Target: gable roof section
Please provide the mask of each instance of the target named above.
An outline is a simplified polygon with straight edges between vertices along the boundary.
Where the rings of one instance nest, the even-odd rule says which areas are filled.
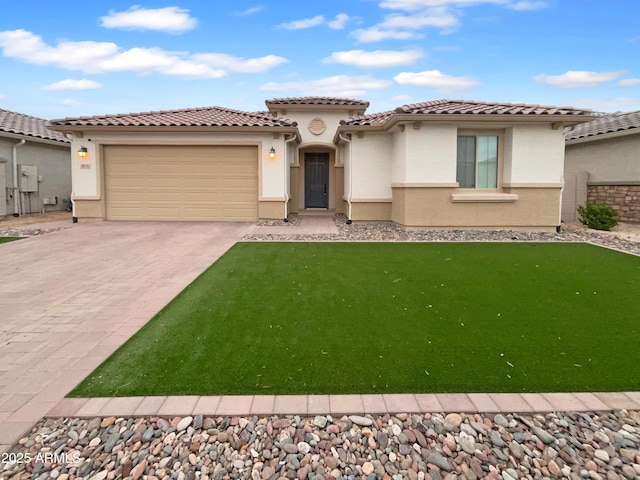
[[[518,103],[497,103],[473,101],[443,99],[433,101],[404,105],[393,110],[379,113],[350,117],[342,122],[342,126],[383,126],[394,119],[399,117],[442,116],[510,116],[537,117],[564,116],[588,117],[580,121],[586,121],[594,113],[590,110],[578,109],[571,107],[560,107]]]
[[[37,141],[39,139],[69,144],[71,142],[62,134],[46,127],[44,119],[23,114],[7,110],[0,109],[0,135],[4,132],[15,135],[30,137]]]
[[[321,111],[325,112],[329,111],[339,113],[341,116],[364,115],[369,106],[369,102],[362,100],[348,98],[312,96],[298,97],[275,98],[264,101],[267,107],[274,115],[287,115],[288,112],[293,110],[306,112],[313,111],[317,112]]]
[[[309,96],[307,97],[299,97],[277,98],[270,99],[265,101],[267,106],[272,105],[320,105],[343,106],[350,107],[348,106],[368,107],[370,102],[366,101],[348,98],[330,97],[313,97]]]
[[[63,127],[290,127],[295,128],[296,124],[287,120],[279,118],[264,112],[245,112],[216,106],[208,107],[145,112],[137,113],[67,118],[51,120],[49,125],[53,128],[68,129]]]
[[[605,115],[590,122],[578,125],[572,130],[565,134],[565,140],[569,143],[581,141],[588,141],[601,139],[603,135],[612,134],[622,135],[629,134],[640,133],[640,110],[631,112],[618,112],[611,114]]]

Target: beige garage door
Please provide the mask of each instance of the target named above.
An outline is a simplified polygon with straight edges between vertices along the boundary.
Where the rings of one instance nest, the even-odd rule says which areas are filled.
[[[257,169],[257,147],[233,146],[104,146],[104,157],[106,193],[106,218],[111,220],[234,221],[255,221],[257,217],[258,180]]]

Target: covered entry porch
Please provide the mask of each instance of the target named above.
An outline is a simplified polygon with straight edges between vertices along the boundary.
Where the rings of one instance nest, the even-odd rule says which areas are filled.
[[[289,212],[295,214],[319,212],[344,213],[344,165],[340,163],[335,147],[324,145],[308,145],[299,149],[295,158],[295,162],[290,165],[290,191]]]

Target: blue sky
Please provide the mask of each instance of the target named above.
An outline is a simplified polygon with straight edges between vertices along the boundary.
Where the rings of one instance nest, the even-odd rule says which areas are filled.
[[[0,0],[0,107],[46,118],[169,109],[217,105],[246,111],[264,110],[266,98],[314,95],[343,96],[371,101],[370,113],[391,109],[403,104],[442,98],[563,105],[591,108],[600,111],[640,110],[640,0],[325,0],[319,2],[239,0],[231,2],[185,0],[143,1],[69,0],[62,2]]]

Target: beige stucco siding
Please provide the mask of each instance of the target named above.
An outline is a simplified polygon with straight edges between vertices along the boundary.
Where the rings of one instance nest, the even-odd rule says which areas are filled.
[[[74,214],[82,220],[82,211],[94,215],[101,211],[106,214],[104,207],[88,206],[87,202],[97,202],[104,205],[104,150],[113,145],[151,147],[161,146],[170,148],[187,149],[193,146],[226,147],[252,147],[256,153],[257,191],[257,200],[260,212],[280,218],[284,215],[285,188],[289,188],[285,173],[286,163],[290,158],[292,147],[287,153],[286,136],[282,134],[247,132],[227,133],[218,132],[210,133],[166,133],[92,132],[86,134],[81,138],[74,138],[72,145],[73,196],[80,211]],[[85,159],[78,158],[74,153],[82,146],[86,146],[89,154]],[[272,147],[277,151],[274,159],[269,158],[269,151]]]
[[[376,211],[384,220],[385,210],[381,202],[392,198],[390,216],[393,221],[410,227],[480,227],[554,229],[560,222],[560,193],[562,186],[564,148],[562,130],[549,124],[516,124],[488,122],[469,125],[462,123],[439,124],[409,122],[384,133],[369,133],[353,136],[353,198],[358,202],[370,204],[353,210],[353,220],[370,219]],[[497,189],[457,189],[456,169],[457,137],[461,134],[484,134],[499,135],[499,168]],[[368,169],[360,170],[365,164]],[[358,218],[360,212],[364,218]]]
[[[451,201],[451,196],[458,189],[452,188],[393,188],[393,203],[391,220],[409,227],[449,228],[508,228],[542,230],[552,230],[558,223],[558,209],[560,189],[537,189],[533,188],[513,189],[511,193],[518,194],[518,200],[513,202],[467,202],[455,203]]]
[[[505,152],[505,162],[507,166],[504,177],[504,183],[536,183],[561,182],[563,177],[564,136],[561,128],[553,129],[549,123],[539,125],[521,125],[506,129]]]
[[[350,169],[352,190],[351,194],[352,198],[361,199],[391,199],[391,166],[393,149],[389,134],[379,133],[367,133],[361,138],[355,135],[352,140],[351,162]]]
[[[622,182],[640,182],[640,134],[636,134],[578,143],[570,143],[566,145],[564,170],[565,186],[562,203],[562,217],[564,221],[577,221],[577,206],[585,203],[587,196],[587,182],[613,183]]]
[[[406,157],[405,178],[399,181],[414,183],[428,182],[432,183],[445,182],[454,182],[456,174],[457,130],[456,125],[437,125],[429,123],[423,123],[415,125],[409,124],[405,128],[406,146]]]

